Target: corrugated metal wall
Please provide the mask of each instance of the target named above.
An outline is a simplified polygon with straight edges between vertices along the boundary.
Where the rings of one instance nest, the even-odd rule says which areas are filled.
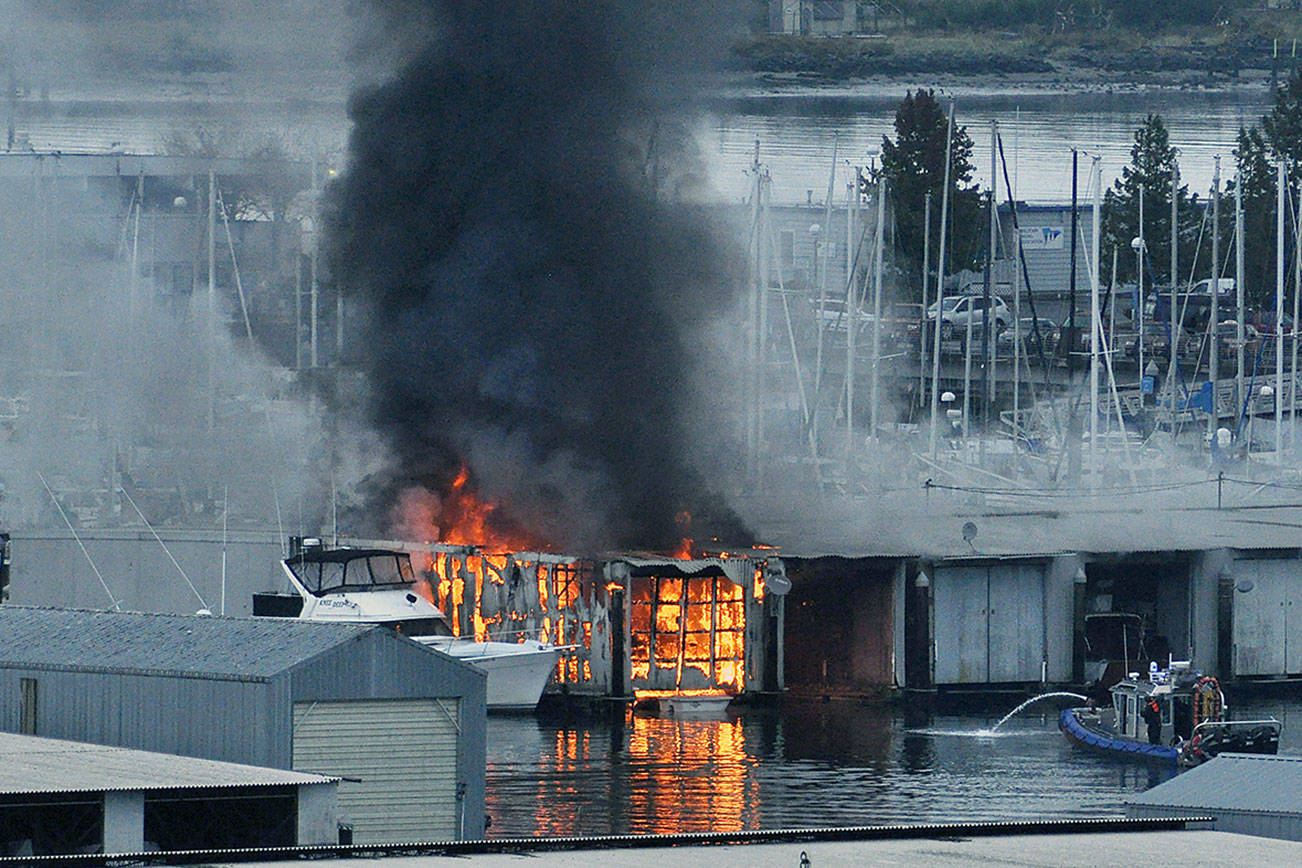
[[[292,761],[292,704],[298,702],[360,699],[449,698],[459,700],[462,710],[458,778],[466,784],[467,835],[482,834],[484,790],[486,712],[484,675],[468,665],[382,630],[375,630],[266,681],[34,669],[0,669],[0,728],[19,731],[21,678],[36,678],[38,688],[37,735],[288,769]]]
[[[1195,811],[1187,807],[1138,805],[1128,805],[1126,809],[1128,818],[1172,818],[1185,817],[1195,814],[1213,814],[1216,819],[1210,826],[1217,831],[1296,841],[1302,841],[1302,815],[1239,811],[1231,809],[1219,808]]]
[[[37,735],[266,766],[287,767],[288,755],[275,733],[288,729],[287,711],[279,720],[273,710],[274,690],[265,682],[31,669],[0,669],[0,725],[7,731],[18,731],[18,699],[20,678],[36,679],[37,687]]]
[[[109,609],[110,599],[95,570],[124,609],[145,612],[191,614],[200,608],[199,599],[186,582],[187,577],[212,612],[221,614],[223,550],[226,556],[225,583],[225,615],[251,616],[251,598],[254,591],[279,590],[286,585],[280,567],[282,540],[273,534],[231,534],[224,542],[219,532],[160,531],[166,549],[147,530],[132,531],[84,530],[78,532],[94,564],[93,569],[75,538],[68,531],[20,532],[12,535],[11,602],[15,604],[72,608]],[[171,561],[170,553],[185,572],[185,578]]]

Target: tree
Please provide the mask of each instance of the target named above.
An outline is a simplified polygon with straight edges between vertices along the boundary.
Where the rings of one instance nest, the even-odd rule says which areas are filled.
[[[1291,186],[1295,187],[1302,178],[1302,68],[1293,71],[1285,83],[1276,90],[1274,104],[1270,112],[1262,118],[1262,127],[1274,156],[1285,159]]]
[[[1232,194],[1236,184],[1240,184],[1244,226],[1244,290],[1247,304],[1273,306],[1275,286],[1276,238],[1276,171],[1269,148],[1260,128],[1241,128],[1234,153],[1238,172],[1236,181],[1228,186]]]
[[[1285,161],[1290,189],[1297,190],[1302,177],[1302,69],[1297,69],[1275,93],[1274,104],[1269,113],[1262,117],[1260,127],[1241,128],[1235,153],[1244,211],[1245,295],[1250,305],[1273,308],[1276,279],[1277,158]]]
[[[1144,190],[1144,218],[1143,235],[1146,252],[1145,281],[1171,284],[1170,266],[1171,198],[1173,174],[1178,167],[1176,149],[1170,144],[1168,131],[1159,115],[1150,114],[1135,134],[1130,165],[1123,168],[1122,175],[1105,194],[1101,216],[1102,230],[1102,262],[1109,264],[1117,251],[1117,275],[1119,281],[1134,281],[1137,261],[1131,246],[1132,239],[1139,237],[1139,190]],[[1180,280],[1187,282],[1198,240],[1201,215],[1196,196],[1189,195],[1187,185],[1180,185],[1177,190],[1178,237]]]
[[[882,136],[882,171],[889,183],[895,204],[897,250],[917,298],[924,253],[925,195],[932,193],[931,250],[931,268],[936,268],[940,241],[940,216],[945,174],[945,159],[948,118],[931,90],[919,90],[916,94],[909,92],[898,108],[894,124],[897,139]],[[971,162],[973,144],[964,127],[956,126],[951,137],[950,212],[948,219],[949,245],[945,269],[949,273],[974,266],[984,254],[984,227],[979,189],[971,180],[974,168]]]

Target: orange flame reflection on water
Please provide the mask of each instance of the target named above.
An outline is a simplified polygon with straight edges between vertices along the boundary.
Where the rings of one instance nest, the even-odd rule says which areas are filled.
[[[666,834],[703,831],[736,831],[746,828],[745,817],[755,812],[757,795],[748,777],[749,762],[745,750],[743,728],[739,721],[697,721],[634,717],[628,744],[635,778],[630,782],[628,811],[629,831],[635,834]]]

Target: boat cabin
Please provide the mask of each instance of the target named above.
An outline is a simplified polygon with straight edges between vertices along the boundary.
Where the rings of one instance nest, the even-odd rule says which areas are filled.
[[[1137,672],[1128,673],[1127,677],[1110,688],[1116,731],[1119,735],[1148,742],[1148,725],[1144,715],[1144,707],[1151,701],[1156,702],[1160,711],[1161,735],[1158,744],[1171,745],[1191,738],[1198,719],[1193,678],[1186,665],[1175,661],[1170,670],[1159,670],[1155,663],[1150,665],[1149,680],[1142,680]]]
[[[434,595],[428,579],[415,574],[409,552],[380,549],[326,549],[305,540],[283,563],[298,593],[299,603],[293,608],[290,600],[279,602],[273,598],[287,595],[255,594],[254,613],[297,617],[303,610],[303,601],[307,599],[310,613],[337,612],[357,613],[364,620],[384,624],[399,633],[411,637],[453,637],[454,633],[443,613],[434,603]]]
[[[319,597],[329,593],[336,593],[411,588],[416,581],[409,553],[379,550],[364,550],[335,549],[314,551],[308,550],[297,553],[284,561],[298,583],[312,595]]]

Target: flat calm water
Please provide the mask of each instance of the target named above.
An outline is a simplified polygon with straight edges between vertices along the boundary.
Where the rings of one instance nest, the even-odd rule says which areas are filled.
[[[937,716],[926,727],[912,728],[892,709],[838,701],[789,703],[783,710],[757,711],[719,720],[629,717],[623,725],[603,723],[566,724],[527,717],[490,717],[488,734],[487,803],[491,837],[671,833],[881,824],[1123,816],[1125,799],[1168,779],[1170,772],[1144,764],[1129,764],[1071,747],[1056,728],[1058,701],[1031,708],[993,734],[984,733],[1003,715]],[[1302,754],[1302,700],[1249,702],[1233,709],[1236,717],[1274,716],[1285,723],[1281,752]]]
[[[1179,155],[1183,181],[1191,191],[1205,196],[1211,184],[1213,157],[1221,155],[1223,184],[1233,173],[1232,153],[1239,127],[1256,125],[1272,101],[1264,86],[1223,91],[1134,89],[1115,92],[1069,92],[1041,89],[967,91],[956,94],[956,120],[973,139],[974,180],[987,188],[991,177],[990,122],[998,121],[1010,181],[1019,200],[1064,203],[1071,195],[1071,150],[1079,150],[1079,196],[1088,205],[1091,158],[1097,155],[1106,188],[1128,163],[1134,133],[1149,113],[1162,114]],[[343,167],[350,124],[341,92],[279,99],[240,95],[206,98],[201,93],[157,94],[130,91],[74,95],[50,101],[20,101],[12,113],[16,150],[148,153],[167,151],[169,139],[206,129],[236,154],[267,141],[278,142],[293,158],[322,160],[324,166]],[[716,102],[714,113],[696,128],[695,137],[703,163],[697,169],[709,195],[725,202],[740,202],[749,194],[756,141],[760,147],[760,160],[770,172],[774,202],[824,201],[834,164],[833,202],[844,202],[850,165],[869,166],[885,135],[894,136],[893,120],[906,87],[927,86],[922,82],[897,87],[755,96]],[[1001,167],[998,174],[1000,200],[1006,196]]]
[[[1070,201],[1072,149],[1079,151],[1078,194],[1085,205],[1090,201],[1089,176],[1093,157],[1098,156],[1105,190],[1129,163],[1134,134],[1149,113],[1161,115],[1177,150],[1182,178],[1190,192],[1205,197],[1211,186],[1214,157],[1221,156],[1222,187],[1234,172],[1233,150],[1239,128],[1257,125],[1274,99],[1263,89],[1221,91],[1135,89],[1117,92],[1067,92],[1043,90],[961,93],[955,95],[955,122],[973,139],[973,180],[988,190],[991,178],[991,121],[998,123],[1009,180],[1018,199],[1041,203],[1062,203]],[[880,150],[884,134],[894,139],[894,116],[904,88],[889,94],[848,91],[833,96],[789,95],[737,100],[699,137],[715,187],[728,200],[739,201],[749,190],[748,174],[758,140],[760,161],[770,170],[774,202],[825,201],[834,163],[834,202],[844,202],[850,165],[869,166]],[[1001,164],[995,176],[1000,201],[1007,197]],[[947,107],[948,95],[937,96]]]

